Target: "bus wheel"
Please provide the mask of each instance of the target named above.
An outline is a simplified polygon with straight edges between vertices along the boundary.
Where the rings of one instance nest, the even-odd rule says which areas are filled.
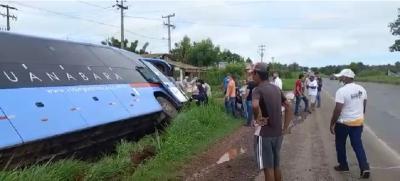
[[[176,117],[178,113],[178,112],[174,105],[167,99],[163,97],[159,96],[160,97],[156,97],[157,101],[159,102],[163,109],[163,111],[166,115],[168,120],[169,119],[172,119]]]

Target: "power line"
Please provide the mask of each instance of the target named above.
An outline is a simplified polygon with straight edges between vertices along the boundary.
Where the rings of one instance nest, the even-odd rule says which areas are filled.
[[[168,49],[170,54],[171,50],[171,28],[175,29],[175,25],[171,24],[170,19],[171,17],[175,17],[175,13],[171,14],[170,14],[166,16],[162,16],[162,18],[166,18],[167,19],[167,23],[164,23],[165,27],[166,25],[168,29]]]
[[[114,28],[120,28],[119,26],[115,25],[113,25],[98,21],[81,17],[58,12],[46,9],[25,4],[16,1],[12,2],[21,6],[26,7],[48,13],[56,15],[61,16],[72,19],[75,19],[88,22],[91,23],[109,27]],[[140,34],[132,31],[126,30],[125,31],[127,32],[138,37],[140,37],[148,39],[159,40],[164,40],[161,38],[153,37],[145,35]]]
[[[102,9],[109,9],[114,7],[111,6],[103,7],[96,4],[90,3],[85,1],[81,1],[79,0],[76,2],[88,5],[94,7]]]
[[[159,21],[163,19],[158,18],[145,17],[135,16],[125,15],[126,18],[139,19],[149,20],[154,21]]]
[[[8,5],[0,4],[0,7],[6,8],[6,14],[0,13],[0,15],[3,15],[1,16],[6,17],[7,21],[7,31],[10,31],[10,18],[16,21],[17,19],[17,17],[13,15],[10,15],[9,9],[10,10],[19,10],[16,8]]]

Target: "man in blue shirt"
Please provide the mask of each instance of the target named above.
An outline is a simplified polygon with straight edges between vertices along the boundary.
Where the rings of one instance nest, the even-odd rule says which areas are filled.
[[[223,83],[224,94],[226,94],[227,87],[230,79],[231,77],[231,75],[230,74],[226,74],[228,75],[224,78]]]

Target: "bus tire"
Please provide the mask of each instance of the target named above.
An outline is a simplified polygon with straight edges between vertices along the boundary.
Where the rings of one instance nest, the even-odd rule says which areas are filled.
[[[157,99],[157,100],[160,104],[162,106],[163,112],[166,116],[168,120],[170,120],[174,118],[178,115],[178,112],[175,106],[167,99],[161,96],[159,96],[155,98]]]

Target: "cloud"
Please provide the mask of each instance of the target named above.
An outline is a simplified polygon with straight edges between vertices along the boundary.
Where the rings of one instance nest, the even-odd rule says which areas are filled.
[[[400,2],[353,2],[337,1],[333,2],[297,1],[284,2],[270,1],[133,1],[129,0],[127,4],[129,8],[125,13],[125,35],[130,41],[139,40],[141,46],[146,42],[150,42],[148,49],[153,52],[167,52],[167,30],[163,24],[162,16],[172,13],[177,14],[171,21],[177,26],[172,32],[172,41],[177,42],[187,35],[195,42],[209,37],[217,44],[254,60],[259,60],[257,49],[258,45],[267,44],[266,56],[267,60],[273,57],[282,63],[290,63],[295,61],[305,66],[321,66],[329,64],[344,64],[356,60],[362,61],[369,64],[390,63],[398,60],[397,54],[388,52],[388,48],[393,42],[395,38],[389,32],[387,25],[396,18]],[[110,1],[20,1],[14,2],[6,1],[18,7],[20,11],[14,12],[18,17],[18,21],[12,23],[12,30],[20,33],[79,41],[97,43],[111,36],[119,38],[120,26],[119,11],[111,7],[115,3]],[[58,14],[44,11],[43,9],[60,13]],[[44,8],[42,9],[32,8],[28,6]]]

